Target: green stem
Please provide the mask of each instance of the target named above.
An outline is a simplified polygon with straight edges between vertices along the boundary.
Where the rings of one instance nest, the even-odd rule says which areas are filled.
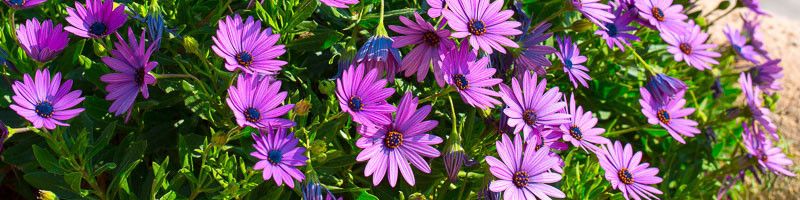
[[[457,130],[457,116],[456,116],[453,102],[452,98],[448,95],[449,102],[451,110],[452,120],[452,129],[451,133],[456,137],[460,138],[460,136]]]
[[[448,88],[443,88],[440,92],[431,96],[429,96],[419,101],[419,103],[423,103],[434,100],[434,99],[438,97],[449,93],[455,91],[455,88],[450,86],[446,87]]]
[[[543,20],[543,22],[546,22],[551,20],[558,16],[559,16],[563,13],[568,9],[567,6],[563,6],[562,9],[555,13],[554,13]]]
[[[615,136],[627,133],[632,132],[638,131],[650,126],[651,125],[641,125],[643,126],[633,127],[629,128],[612,132],[607,133],[606,132],[605,137],[609,138]]]
[[[201,81],[196,77],[192,75],[186,74],[162,74],[158,75],[157,73],[156,78],[158,79],[177,78],[188,78],[192,79],[198,83],[206,94],[208,91],[202,81]]]
[[[655,76],[657,72],[639,55],[633,47],[630,47],[631,51],[635,58],[637,58],[638,61],[642,63],[647,73],[652,76]]]

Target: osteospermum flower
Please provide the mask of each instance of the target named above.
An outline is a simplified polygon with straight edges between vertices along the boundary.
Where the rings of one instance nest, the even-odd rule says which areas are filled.
[[[582,13],[584,17],[588,19],[595,24],[599,26],[603,29],[606,29],[605,23],[612,23],[612,20],[616,17],[608,11],[612,7],[601,2],[601,0],[571,0],[572,4],[576,10]]]
[[[662,32],[661,35],[662,39],[671,45],[667,47],[667,51],[674,55],[675,62],[685,61],[690,66],[692,66],[699,70],[713,69],[710,64],[718,65],[720,63],[713,58],[721,57],[721,54],[713,51],[708,50],[717,46],[714,44],[707,44],[705,43],[709,35],[703,32],[702,31],[700,26],[695,24],[694,21],[690,21],[687,26],[688,30],[682,34],[676,34],[668,32]]]
[[[114,32],[126,22],[127,16],[124,12],[125,8],[125,4],[119,4],[115,9],[113,0],[86,0],[86,5],[85,7],[77,1],[75,3],[75,8],[67,7],[66,9],[69,16],[65,18],[71,26],[65,27],[64,30],[81,37],[88,38],[103,38]]]
[[[739,82],[752,117],[752,118],[756,120],[769,132],[773,139],[778,140],[777,127],[770,118],[771,112],[769,108],[763,107],[763,103],[761,99],[761,92],[759,88],[753,85],[753,81],[750,74],[743,71],[740,75]]]
[[[680,92],[685,90],[689,87],[684,82],[678,79],[664,74],[659,73],[654,76],[648,75],[648,80],[645,86],[650,94],[652,95],[652,98],[658,102],[665,102],[673,97]]]
[[[69,34],[62,29],[62,25],[59,24],[54,27],[51,20],[46,20],[42,23],[39,23],[38,19],[34,18],[31,20],[27,20],[25,24],[20,24],[16,31],[18,40],[20,45],[33,60],[44,63],[53,59],[65,48],[69,41]]]
[[[783,71],[783,67],[777,65],[781,62],[781,59],[771,60],[757,66],[750,70],[757,75],[753,79],[754,84],[760,88],[765,94],[772,95],[776,91],[784,89],[781,87],[782,81],[778,80],[784,77]]]
[[[762,10],[760,4],[759,0],[742,0],[742,3],[748,8],[755,13],[759,14],[760,15],[769,15],[764,11]]]
[[[748,157],[756,157],[760,166],[766,168],[778,175],[784,175],[794,177],[797,176],[783,166],[792,164],[792,160],[786,158],[786,156],[779,147],[774,147],[771,140],[764,137],[764,130],[754,123],[750,127],[746,122],[742,122],[744,130],[742,133],[743,142],[749,154]]]
[[[394,82],[395,77],[401,66],[401,55],[398,49],[391,46],[395,41],[387,36],[379,35],[369,38],[362,47],[358,51],[355,58],[357,63],[362,63],[369,70],[374,69],[378,69],[378,75],[382,76],[385,71],[389,82]]]
[[[685,30],[685,21],[688,17],[682,13],[683,6],[679,4],[673,5],[673,0],[642,0],[635,3],[641,17],[649,21],[650,24],[656,26],[659,31],[664,32],[671,32],[677,34],[682,34]]]
[[[145,17],[145,21],[147,25],[148,37],[151,41],[157,41],[155,40],[161,41],[161,40],[165,26],[163,16],[159,10],[157,10],[152,13],[150,13]],[[156,44],[156,49],[160,48],[160,42]]]
[[[28,9],[40,6],[42,5],[40,4],[48,0],[3,0],[4,3],[11,7],[15,9],[20,10]]]
[[[364,125],[384,125],[391,124],[391,120],[388,115],[398,109],[394,106],[389,104],[384,100],[396,92],[394,88],[384,88],[387,82],[385,78],[378,80],[378,73],[377,69],[370,69],[365,76],[365,68],[363,63],[344,71],[343,77],[336,80],[337,90],[336,94],[338,98],[340,107],[343,112],[348,112],[354,122]]]
[[[126,44],[120,34],[116,33],[118,40],[115,44],[117,50],[111,49],[110,51],[113,57],[103,57],[102,60],[108,67],[118,72],[104,75],[100,77],[101,81],[108,83],[105,89],[109,93],[105,99],[108,100],[114,100],[108,111],[114,113],[116,117],[123,113],[127,112],[126,121],[128,120],[135,99],[140,91],[145,99],[149,98],[147,84],[155,84],[156,78],[152,75],[148,73],[159,64],[154,61],[150,62],[149,59],[152,53],[155,49],[155,42],[151,43],[148,49],[145,45],[145,33],[143,30],[139,41],[137,41],[132,30],[128,28],[128,43]]]
[[[538,45],[541,43],[552,37],[554,33],[544,33],[552,25],[548,23],[541,23],[528,33],[524,33],[519,39],[522,43],[519,55],[513,58],[516,74],[521,74],[530,70],[535,72],[539,76],[546,76],[546,72],[545,68],[550,66],[553,64],[544,56],[551,54],[556,53],[556,49],[547,45]],[[523,30],[527,30],[527,26],[523,26]]]
[[[274,59],[285,53],[284,45],[276,45],[280,36],[279,34],[272,34],[272,29],[268,28],[262,31],[261,26],[262,22],[259,20],[254,20],[250,15],[243,24],[242,17],[237,14],[232,18],[228,15],[225,20],[219,20],[219,28],[216,33],[212,38],[215,44],[212,47],[215,53],[226,60],[225,68],[229,71],[234,71],[238,68],[246,73],[254,73],[274,74],[282,69],[280,67],[288,63],[285,61]]]
[[[726,26],[726,29],[723,31],[726,36],[734,49],[738,55],[747,60],[754,63],[758,63],[761,62],[757,59],[758,53],[754,49],[753,45],[746,45],[747,38],[741,34],[739,30],[731,29],[730,26]]]
[[[572,42],[571,37],[567,36],[561,38],[557,37],[557,41],[560,51],[555,54],[561,60],[563,67],[565,73],[567,73],[570,80],[573,84],[576,89],[579,83],[584,87],[588,87],[587,80],[591,80],[591,77],[586,73],[590,70],[581,64],[587,62],[587,57],[580,55],[580,51],[577,44]]]
[[[237,123],[242,127],[249,126],[255,128],[267,128],[273,126],[288,128],[296,125],[296,123],[290,120],[279,118],[294,108],[294,104],[290,104],[282,106],[279,106],[287,96],[287,92],[280,91],[281,82],[272,80],[272,78],[268,76],[261,78],[259,76],[251,74],[240,74],[238,78],[236,86],[232,86],[228,89],[229,97],[225,100],[235,115]]]
[[[562,151],[568,149],[568,144],[559,141],[564,134],[556,127],[552,128],[549,126],[542,126],[535,128],[531,135],[526,135],[525,137],[526,144],[533,145],[536,151],[545,150],[549,151],[548,156],[552,157],[557,159],[557,163],[552,169],[559,173],[564,173],[563,168],[565,164],[560,156],[553,151],[554,150]]]
[[[438,30],[428,22],[426,22],[419,14],[414,13],[416,23],[402,16],[398,17],[405,27],[401,26],[389,25],[390,29],[405,36],[391,37],[394,41],[391,46],[393,48],[399,48],[410,45],[417,45],[414,49],[409,52],[401,62],[402,68],[400,69],[404,71],[407,78],[416,72],[418,82],[422,82],[433,64],[434,73],[440,86],[443,86],[441,67],[442,53],[453,48],[455,44],[453,40],[449,39],[450,31],[445,29]]]
[[[430,7],[427,11],[428,16],[432,18],[436,18],[440,16],[441,16],[444,7],[446,3],[446,1],[444,0],[426,0],[427,3]]]
[[[396,185],[398,174],[398,170],[409,185],[415,185],[415,179],[409,162],[422,172],[431,173],[431,168],[421,156],[434,158],[440,156],[440,151],[430,146],[444,142],[440,137],[426,133],[437,126],[438,122],[434,120],[423,121],[431,110],[431,105],[426,105],[417,110],[418,98],[412,96],[410,92],[404,95],[400,102],[392,123],[380,126],[359,126],[359,132],[363,137],[356,142],[356,146],[363,149],[356,158],[357,161],[368,161],[364,173],[365,177],[372,175],[374,185],[378,185],[382,180],[384,175],[388,176],[389,182],[392,187]]]
[[[573,146],[583,148],[588,154],[587,148],[593,152],[598,150],[598,144],[607,144],[612,142],[606,138],[599,135],[605,133],[605,129],[595,127],[598,121],[598,119],[592,116],[592,112],[588,111],[584,113],[582,106],[576,106],[576,102],[573,94],[571,94],[569,102],[569,107],[566,111],[570,116],[570,122],[563,124],[559,127],[563,133],[563,140],[572,144]]]
[[[321,0],[319,1],[326,5],[331,7],[342,8],[349,8],[348,4],[355,4],[360,2],[357,0]]]
[[[655,168],[649,168],[649,163],[645,163],[641,164],[642,156],[641,150],[634,154],[631,144],[626,144],[623,149],[621,142],[617,141],[612,144],[610,143],[603,145],[601,150],[596,154],[600,164],[604,171],[606,180],[610,181],[614,189],[618,189],[623,192],[623,196],[627,199],[633,198],[637,200],[641,198],[649,199],[652,198],[659,199],[653,194],[663,194],[661,191],[649,185],[661,183],[663,179],[657,176],[659,169]]]
[[[748,12],[747,15],[742,14],[743,26],[743,32],[748,38],[750,42],[753,46],[755,51],[759,53],[762,57],[768,60],[773,60],[769,52],[768,52],[764,43],[764,37],[763,32],[759,31],[761,24],[759,19],[759,15],[752,15],[755,17],[749,17],[751,16]]]
[[[558,112],[567,107],[565,103],[559,101],[562,95],[559,91],[558,86],[545,91],[547,80],[543,78],[537,86],[537,77],[525,72],[519,82],[517,78],[512,78],[512,89],[504,84],[500,84],[500,93],[503,100],[508,107],[502,111],[509,117],[508,125],[515,128],[513,132],[516,134],[522,132],[525,134],[526,138],[536,129],[541,126],[550,126],[555,127],[568,122],[569,115]]]
[[[70,109],[83,101],[84,97],[80,97],[82,90],[70,91],[72,85],[72,81],[68,80],[61,84],[61,73],[57,73],[51,78],[50,72],[46,69],[36,71],[34,79],[28,74],[24,75],[23,82],[17,81],[11,86],[15,94],[12,98],[15,104],[8,106],[21,116],[32,123],[35,128],[55,129],[57,125],[60,126],[70,126],[62,121],[71,119],[84,111],[84,108],[78,108]]]
[[[602,36],[602,39],[605,40],[610,49],[614,49],[615,44],[623,53],[626,49],[625,45],[630,46],[629,40],[638,41],[640,40],[640,38],[628,32],[637,30],[637,28],[629,25],[636,17],[634,12],[621,12],[625,9],[621,8],[616,8],[614,12],[615,17],[612,23],[604,23],[605,29],[599,29],[594,32],[594,34]]]
[[[304,200],[342,200],[342,197],[337,198],[326,188],[318,182],[313,180],[303,186],[302,191]],[[324,189],[327,195],[323,198],[322,191],[322,189]]]
[[[641,111],[648,119],[648,123],[661,126],[667,130],[669,134],[679,142],[685,144],[685,140],[681,136],[693,137],[701,131],[695,127],[699,124],[692,120],[683,118],[694,113],[695,109],[693,108],[683,108],[687,101],[683,98],[685,91],[680,91],[672,98],[668,99],[664,102],[660,102],[654,99],[648,91],[648,90],[641,86],[640,91],[642,97],[639,101],[642,107]]]
[[[513,142],[504,133],[502,140],[496,142],[497,150],[500,160],[492,156],[486,156],[486,162],[489,164],[491,173],[499,180],[492,181],[490,185],[490,190],[494,192],[503,192],[504,199],[550,199],[550,197],[563,198],[566,196],[563,192],[547,183],[554,183],[560,181],[562,178],[561,174],[549,172],[549,170],[558,164],[558,160],[548,155],[549,150],[536,150],[530,145],[524,145],[520,135],[516,135]]]
[[[464,38],[468,37],[469,42],[475,51],[482,50],[490,55],[493,51],[493,49],[505,54],[506,50],[501,45],[513,48],[517,48],[520,46],[505,36],[514,35],[518,35],[523,32],[514,28],[521,26],[521,23],[514,21],[506,21],[513,15],[513,11],[509,10],[500,11],[504,1],[502,0],[496,0],[490,4],[488,0],[447,0],[448,9],[442,11],[442,15],[448,20],[448,24],[455,32],[451,35],[456,38]]]
[[[442,66],[444,74],[445,83],[455,87],[465,103],[477,108],[494,108],[494,104],[500,104],[502,103],[493,97],[501,96],[496,92],[490,88],[500,83],[503,79],[492,78],[496,71],[494,68],[487,68],[490,59],[487,56],[475,62],[477,57],[474,52],[471,52],[466,42],[462,42],[460,47],[452,49],[445,54],[445,59]]]
[[[255,142],[252,146],[257,150],[249,154],[260,160],[253,167],[254,170],[263,170],[262,174],[263,180],[269,180],[271,177],[279,187],[285,182],[290,188],[294,188],[294,180],[302,181],[306,178],[303,173],[294,167],[301,166],[305,166],[308,159],[304,154],[307,148],[301,147],[296,147],[298,143],[299,139],[294,137],[294,131],[287,134],[287,130],[283,128],[260,130],[258,136],[254,133],[251,134]],[[265,130],[268,133],[264,134]]]

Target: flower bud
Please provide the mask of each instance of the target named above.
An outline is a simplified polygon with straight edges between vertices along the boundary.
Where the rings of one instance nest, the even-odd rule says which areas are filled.
[[[427,200],[427,199],[423,194],[419,193],[414,193],[410,195],[408,199],[411,200]]]
[[[591,22],[587,20],[579,20],[581,21],[577,21],[570,26],[570,29],[574,30],[572,31],[581,32],[586,31],[592,28],[594,24]]]
[[[195,54],[199,56],[200,55],[198,42],[193,37],[189,36],[185,36],[184,39],[184,43],[183,45],[185,49],[187,52]]]
[[[98,57],[102,57],[106,55],[107,50],[103,45],[96,41],[92,43],[93,46],[93,50],[96,56],[97,55]],[[100,42],[102,42],[101,40]]]
[[[39,194],[38,199],[45,200],[58,200],[59,198],[53,192],[45,190],[39,190]]]
[[[294,109],[294,113],[298,116],[304,116],[308,115],[309,111],[312,106],[309,100],[303,99],[296,103]]]
[[[332,81],[326,80],[322,80],[319,85],[318,88],[322,94],[328,95],[331,94],[336,87],[335,83]]]
[[[649,76],[647,82],[645,86],[655,100],[662,103],[666,102],[670,98],[676,94],[682,91],[687,89],[689,87],[684,82],[678,79],[660,73],[653,76]]]
[[[458,134],[452,134],[448,139],[447,143],[443,152],[443,159],[445,166],[446,171],[448,175],[449,180],[454,183],[457,182],[459,172],[461,168],[462,164],[464,164],[468,156],[462,146],[460,141],[461,139]]]

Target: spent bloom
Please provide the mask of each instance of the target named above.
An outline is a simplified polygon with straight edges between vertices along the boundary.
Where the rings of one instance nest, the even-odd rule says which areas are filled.
[[[596,154],[600,164],[604,171],[606,180],[610,181],[613,188],[621,190],[626,200],[631,198],[638,199],[643,198],[648,199],[652,198],[659,199],[653,194],[663,194],[661,191],[649,185],[661,183],[663,179],[657,176],[659,169],[655,168],[649,168],[649,163],[641,163],[642,159],[642,155],[641,151],[634,153],[631,144],[626,144],[623,149],[621,142],[617,141],[612,144],[610,143],[603,145],[601,150]]]
[[[773,122],[770,117],[771,113],[770,109],[764,106],[761,97],[761,92],[759,88],[753,85],[753,81],[751,77],[750,73],[742,72],[739,79],[740,86],[742,90],[752,118],[758,121],[770,134],[774,140],[778,140],[779,136],[777,133],[777,126]]]
[[[349,8],[348,4],[354,4],[359,3],[359,0],[320,0],[320,2],[326,5],[331,7],[342,8]]]
[[[70,79],[61,84],[61,73],[57,73],[52,78],[48,69],[37,70],[33,79],[27,74],[24,75],[23,82],[15,81],[12,87],[15,94],[12,98],[15,104],[8,106],[21,116],[32,123],[35,128],[55,129],[57,125],[60,126],[69,126],[69,124],[62,122],[72,118],[84,111],[84,108],[71,108],[82,102],[85,98],[81,97],[82,90],[70,91],[73,82]]]
[[[648,80],[645,86],[652,98],[658,102],[665,102],[672,98],[677,94],[682,91],[686,90],[689,87],[684,82],[678,79],[664,74],[659,73],[654,76],[648,75]]]
[[[146,16],[145,19],[147,25],[148,37],[151,41],[158,41],[160,42],[154,44],[156,44],[156,49],[160,48],[160,43],[163,33],[165,27],[164,22],[164,20],[160,10],[156,10]]]
[[[764,137],[764,130],[754,123],[750,127],[746,122],[742,122],[744,130],[742,133],[743,143],[747,150],[749,157],[756,157],[760,166],[769,170],[778,175],[784,175],[793,177],[797,176],[794,174],[783,166],[792,164],[792,160],[786,158],[786,156],[779,147],[774,147],[772,144],[772,140]]]
[[[640,40],[640,38],[628,32],[637,30],[638,28],[629,25],[636,17],[635,13],[631,12],[623,12],[624,8],[617,8],[614,12],[615,17],[612,23],[605,23],[604,25],[605,29],[599,29],[594,32],[594,34],[602,36],[602,39],[605,40],[609,48],[613,49],[615,45],[623,52],[624,52],[626,48],[625,45],[630,46],[629,40],[638,41]]]
[[[501,45],[518,49],[519,45],[505,36],[514,35],[518,35],[523,32],[515,28],[522,24],[516,21],[506,21],[513,16],[513,10],[505,10],[501,11],[504,1],[502,0],[496,0],[490,4],[488,0],[447,0],[448,9],[442,11],[442,15],[448,20],[448,25],[454,30],[453,37],[458,38],[468,38],[469,43],[475,51],[482,50],[490,55],[494,49],[505,55],[506,51]]]
[[[389,29],[404,35],[391,38],[395,41],[391,45],[392,48],[399,48],[410,45],[417,45],[414,49],[409,52],[401,62],[401,70],[405,71],[405,76],[408,77],[416,73],[418,82],[422,82],[433,64],[434,73],[440,86],[443,86],[441,67],[442,57],[442,53],[453,48],[455,44],[453,40],[449,39],[450,31],[445,29],[438,30],[428,22],[427,22],[418,14],[414,12],[415,22],[402,16],[398,17],[405,27],[401,26],[389,25]]]
[[[598,119],[592,116],[592,111],[582,112],[584,111],[582,106],[576,106],[577,102],[575,101],[574,94],[571,94],[569,102],[569,106],[566,111],[570,116],[570,122],[562,124],[559,128],[563,133],[563,140],[572,144],[573,146],[583,148],[585,152],[587,148],[593,152],[596,152],[598,148],[597,144],[607,144],[612,142],[608,139],[599,135],[605,133],[605,129],[596,127]]]
[[[515,129],[513,133],[517,134],[523,132],[527,139],[535,129],[539,129],[543,126],[550,126],[555,127],[568,122],[569,115],[560,112],[566,107],[566,103],[559,101],[562,95],[559,91],[558,86],[545,91],[547,80],[543,78],[537,85],[537,76],[534,76],[530,73],[524,73],[518,82],[518,78],[512,78],[512,89],[504,84],[500,84],[500,93],[503,101],[509,107],[502,111],[509,117],[507,124]]]
[[[530,145],[524,145],[520,135],[516,135],[513,142],[504,134],[501,141],[496,141],[497,151],[500,159],[490,156],[486,156],[486,162],[489,164],[491,173],[500,180],[491,181],[490,190],[494,192],[503,192],[504,199],[550,199],[550,197],[565,198],[566,196],[562,191],[548,184],[557,182],[562,179],[562,175],[548,171],[558,165],[558,159],[548,155],[549,150],[536,150]]]
[[[685,144],[685,140],[681,136],[693,137],[701,131],[695,127],[699,124],[692,120],[683,118],[694,113],[695,109],[693,108],[682,108],[687,103],[684,98],[685,90],[679,92],[672,98],[668,99],[664,102],[660,102],[651,96],[647,89],[641,86],[640,91],[642,97],[639,101],[642,107],[641,111],[648,119],[648,124],[659,125],[666,129],[671,136],[681,143]]]
[[[587,61],[587,57],[580,55],[580,51],[578,47],[577,43],[573,43],[571,37],[566,36],[560,38],[558,37],[556,38],[560,51],[555,54],[561,60],[563,67],[564,72],[567,73],[570,80],[573,84],[574,88],[578,88],[579,83],[584,87],[588,87],[587,80],[591,80],[591,77],[586,73],[590,71],[586,66],[581,65]]]
[[[21,10],[28,9],[40,6],[42,5],[40,4],[48,0],[3,0],[3,2],[14,9]]]
[[[656,26],[660,32],[669,32],[679,34],[685,32],[685,21],[688,17],[682,13],[683,6],[679,4],[673,5],[673,0],[642,0],[635,3],[641,17],[649,21],[650,24]]]
[[[255,142],[252,146],[257,150],[249,154],[259,160],[254,166],[253,170],[263,170],[262,174],[263,180],[269,180],[271,177],[279,187],[285,182],[290,188],[294,188],[294,180],[301,181],[305,179],[305,175],[295,167],[299,166],[305,166],[308,159],[304,154],[307,148],[302,147],[296,147],[300,139],[294,138],[294,132],[289,132],[284,128],[273,129],[271,128],[266,130],[260,129],[258,136],[254,133],[251,134]]]
[[[751,73],[755,73],[756,75],[753,80],[754,84],[758,86],[763,92],[771,96],[775,91],[784,89],[781,86],[782,82],[778,79],[784,78],[783,67],[778,65],[781,61],[781,59],[774,60],[770,60],[751,69]]]
[[[715,48],[716,44],[705,44],[709,36],[707,33],[702,32],[701,27],[693,22],[695,21],[690,21],[687,25],[687,30],[685,33],[677,34],[670,32],[661,32],[661,38],[669,44],[671,45],[666,48],[668,52],[674,55],[675,61],[685,61],[690,66],[692,66],[699,70],[713,69],[710,64],[716,65],[720,63],[713,58],[721,57],[721,54],[713,51],[709,51],[709,49]]]
[[[394,82],[395,77],[401,66],[401,55],[398,49],[393,47],[394,40],[385,35],[387,33],[380,33],[382,29],[379,29],[379,34],[368,39],[358,51],[355,58],[355,61],[360,64],[364,64],[367,70],[376,69],[378,70],[378,75],[381,76],[386,72],[386,76],[389,82]]]
[[[33,60],[44,63],[49,61],[56,57],[67,45],[69,41],[68,32],[63,31],[61,23],[55,26],[54,25],[51,20],[46,20],[40,24],[37,18],[35,18],[26,21],[26,24],[20,24],[16,31],[20,45],[24,50]]]
[[[601,29],[608,29],[603,25],[606,23],[612,23],[615,17],[616,16],[609,12],[610,6],[601,2],[601,0],[571,0],[573,7],[578,11],[582,13],[584,17],[588,19],[595,24],[601,27]]]
[[[513,58],[516,74],[520,74],[529,71],[534,71],[539,76],[546,77],[546,72],[545,67],[548,67],[552,65],[551,61],[544,56],[555,53],[556,53],[556,48],[546,45],[540,45],[540,44],[553,36],[553,33],[545,33],[546,30],[550,28],[551,24],[549,23],[541,23],[529,32],[523,33],[519,40],[521,43],[521,48],[518,55]],[[523,30],[527,30],[528,26],[523,26]]]
[[[382,79],[378,80],[379,77],[377,69],[372,69],[365,73],[366,68],[362,63],[356,66],[354,65],[349,69],[344,71],[343,76],[336,80],[337,89],[336,93],[341,110],[349,114],[354,122],[364,125],[387,125],[392,123],[389,115],[397,110],[395,106],[388,104],[385,100],[396,92],[394,88],[384,88],[387,83],[387,79]]]
[[[149,61],[149,59],[155,49],[155,42],[151,43],[149,49],[145,44],[145,35],[144,30],[141,34],[140,40],[138,42],[133,32],[129,27],[128,32],[128,43],[117,33],[118,42],[115,43],[116,49],[109,50],[113,57],[103,57],[102,60],[108,67],[118,72],[104,75],[100,77],[101,81],[108,83],[105,89],[109,93],[105,99],[108,100],[114,100],[108,111],[114,113],[116,117],[123,113],[127,112],[126,121],[128,120],[135,99],[140,91],[145,99],[149,98],[147,84],[155,84],[156,78],[148,72],[152,71],[159,63],[154,61]]]
[[[463,101],[473,107],[480,108],[494,108],[494,104],[500,104],[502,103],[493,97],[501,96],[490,88],[502,82],[502,79],[492,78],[496,71],[496,68],[488,68],[490,57],[485,57],[475,62],[477,57],[474,52],[470,51],[467,42],[462,42],[460,47],[454,48],[446,53],[443,63],[444,81],[449,85],[454,86],[463,99]]]
[[[216,54],[226,60],[225,68],[229,71],[233,71],[239,69],[246,73],[253,73],[274,74],[281,70],[281,67],[288,62],[275,59],[285,53],[284,45],[276,45],[280,36],[279,34],[272,34],[272,29],[268,28],[262,31],[261,26],[262,22],[259,20],[255,20],[250,15],[243,24],[242,17],[237,14],[232,19],[229,15],[223,20],[219,20],[219,28],[216,33],[212,38],[214,42],[212,49]]]
[[[393,188],[396,184],[399,171],[408,184],[413,186],[415,182],[414,174],[408,162],[424,173],[431,173],[431,168],[421,156],[434,158],[440,156],[440,151],[430,146],[444,142],[440,137],[426,133],[437,126],[438,122],[434,120],[423,121],[431,111],[431,105],[425,105],[418,109],[418,98],[412,96],[410,92],[404,95],[399,104],[398,109],[391,124],[379,126],[359,126],[359,132],[363,137],[357,140],[356,146],[363,149],[356,158],[357,161],[368,161],[364,173],[365,177],[372,175],[374,185],[378,185],[382,180],[384,175],[388,176],[389,182]]]
[[[252,74],[240,74],[237,80],[236,86],[232,86],[228,89],[229,97],[225,100],[235,115],[237,123],[242,127],[249,126],[255,128],[281,127],[286,128],[291,127],[297,124],[290,120],[279,118],[294,108],[294,104],[280,106],[287,96],[287,92],[283,91],[279,91],[281,86],[281,81],[271,80],[274,78],[267,76],[262,77]]]
[[[743,35],[742,35],[740,31],[736,29],[731,29],[730,26],[726,26],[726,29],[722,30],[728,39],[736,53],[743,58],[751,62],[756,63],[761,62],[757,58],[758,54],[755,50],[755,48],[751,45],[746,44],[747,38]]]
[[[103,38],[114,32],[126,22],[127,16],[124,12],[125,8],[125,4],[119,4],[115,9],[113,0],[86,0],[86,5],[85,7],[77,1],[75,3],[75,8],[67,7],[66,9],[69,16],[65,18],[71,26],[65,27],[64,30],[81,37],[88,38]]]

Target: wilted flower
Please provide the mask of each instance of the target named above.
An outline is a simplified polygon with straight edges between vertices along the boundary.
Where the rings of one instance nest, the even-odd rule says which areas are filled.
[[[687,89],[689,87],[684,82],[678,79],[669,76],[664,74],[659,73],[654,76],[648,75],[648,80],[645,86],[652,98],[662,103],[667,101],[672,98],[678,93]]]
[[[61,24],[55,25],[50,20],[46,20],[42,23],[39,23],[38,19],[34,18],[31,20],[27,20],[25,24],[20,24],[16,30],[17,38],[21,46],[30,57],[34,60],[43,63],[48,62],[57,56],[67,45],[69,41],[68,32],[63,31]]]
[[[86,38],[103,38],[114,32],[126,22],[128,16],[124,14],[125,4],[119,4],[115,9],[113,0],[86,0],[86,4],[85,8],[80,2],[75,1],[75,8],[67,7],[66,9],[69,16],[66,17],[67,22],[72,25],[63,29],[78,36]]]
[[[760,5],[759,0],[742,0],[741,2],[748,8],[752,11],[760,15],[768,15],[766,12],[761,9]]]
[[[356,63],[363,64],[366,68],[366,70],[377,69],[379,77],[378,78],[382,77],[383,73],[386,72],[386,77],[390,83],[394,82],[395,77],[401,66],[401,55],[398,49],[391,46],[393,44],[394,40],[383,34],[379,34],[367,40],[363,46],[359,49],[355,59]]]
[[[460,6],[448,6],[448,9],[443,10],[442,14],[448,21],[448,25],[454,30],[453,37],[458,38],[468,38],[469,43],[475,51],[481,50],[492,55],[493,49],[505,54],[506,50],[500,45],[503,45],[514,48],[518,48],[520,46],[505,36],[514,35],[520,35],[522,31],[514,29],[522,24],[516,21],[506,21],[513,15],[513,11],[509,10],[500,11],[504,1],[502,0],[496,0],[490,4],[489,0],[446,0],[448,5],[462,5]]]
[[[760,20],[758,15],[754,15],[751,19],[749,13],[746,15],[742,15],[743,25],[743,32],[750,40],[750,42],[753,46],[755,51],[761,54],[762,57],[768,60],[771,60],[771,55],[767,50],[764,44],[764,36],[762,32],[758,30],[760,28],[761,24]]]
[[[783,83],[778,80],[784,77],[783,71],[783,67],[778,66],[782,59],[777,59],[775,60],[770,60],[751,69],[751,73],[756,74],[753,80],[754,84],[760,88],[765,94],[771,95],[775,92],[783,89],[781,85]]]
[[[547,45],[540,45],[540,44],[553,36],[553,33],[545,33],[546,30],[550,28],[551,24],[542,22],[529,32],[524,32],[518,41],[521,41],[521,48],[518,55],[513,55],[508,59],[513,59],[516,74],[520,75],[528,71],[534,71],[539,76],[546,77],[546,72],[545,67],[548,67],[552,65],[551,61],[544,56],[555,53],[557,53],[556,49]],[[529,22],[526,22],[526,26],[522,26],[524,31],[528,28]]]
[[[750,112],[751,117],[759,122],[770,134],[774,140],[778,140],[779,136],[777,133],[777,127],[770,118],[771,112],[769,108],[763,107],[763,103],[761,99],[761,90],[753,85],[753,81],[750,74],[743,71],[740,75],[739,82],[748,107]]]
[[[342,200],[342,197],[339,197],[338,199],[334,196],[332,194],[329,190],[317,181],[311,180],[307,184],[306,183],[302,189],[303,197],[304,200]],[[324,189],[326,194],[324,198],[323,197],[322,193],[322,189]]]
[[[57,125],[60,126],[70,126],[62,121],[71,119],[84,111],[84,108],[71,108],[81,103],[85,99],[81,97],[82,90],[70,91],[72,84],[72,80],[68,80],[61,84],[61,73],[57,73],[52,78],[48,69],[36,70],[34,80],[29,74],[25,74],[23,82],[15,81],[12,86],[15,96],[11,97],[15,104],[8,106],[21,116],[32,123],[35,128],[55,129]]]
[[[721,80],[718,76],[715,80],[714,84],[711,87],[711,89],[715,92],[713,93],[714,99],[720,98],[719,97],[723,95],[724,95],[724,90],[721,85]]]
[[[153,12],[155,13],[149,13],[145,18],[145,19],[147,26],[148,34],[148,38],[152,41],[159,41],[154,43],[157,46],[154,48],[159,49],[160,47],[161,39],[163,34],[164,26],[164,20],[160,10],[157,10]]]
[[[270,128],[266,130],[259,129],[259,134],[251,133],[255,143],[253,147],[257,150],[249,154],[259,160],[253,167],[254,170],[263,170],[262,174],[265,181],[272,178],[279,187],[285,182],[290,188],[294,188],[294,180],[301,181],[305,179],[305,175],[295,167],[299,166],[305,166],[308,159],[303,153],[307,150],[303,147],[296,147],[300,139],[294,138],[294,132],[287,133],[286,128],[280,128],[274,129]]]
[[[747,60],[754,63],[760,63],[756,56],[760,55],[755,51],[753,46],[746,44],[747,40],[746,36],[741,35],[740,31],[735,29],[731,30],[730,26],[725,26],[727,27],[723,31],[726,36],[737,54]]]

